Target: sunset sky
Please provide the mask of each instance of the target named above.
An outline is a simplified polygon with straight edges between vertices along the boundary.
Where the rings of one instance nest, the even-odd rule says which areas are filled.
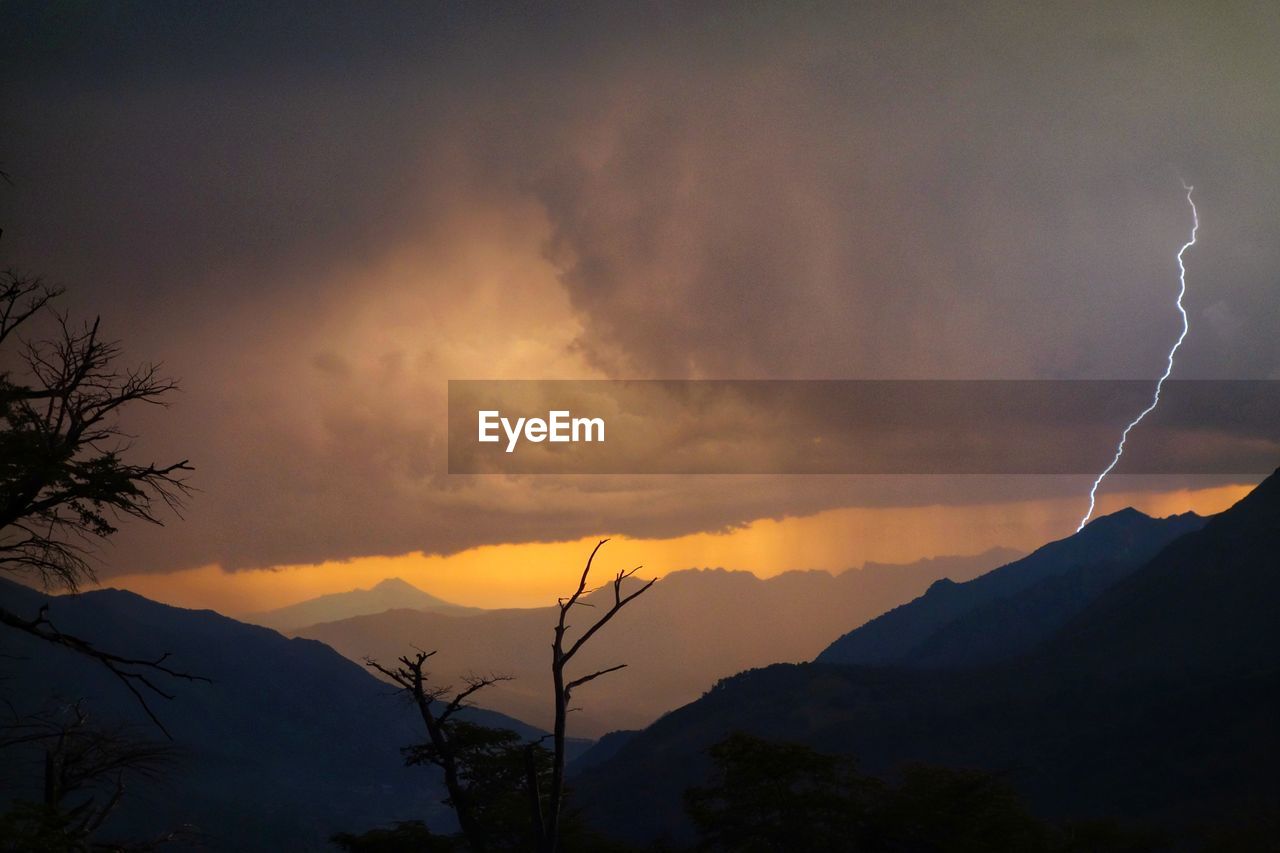
[[[314,4],[305,13],[234,2],[187,8],[158,4],[0,4],[0,166],[13,183],[0,189],[1,262],[67,287],[64,307],[77,316],[98,314],[132,361],[160,361],[183,387],[170,406],[131,419],[138,457],[192,460],[196,492],[183,516],[160,528],[131,524],[101,553],[100,578],[173,603],[244,613],[398,576],[459,604],[526,606],[552,601],[598,536],[615,535],[609,565],[643,564],[654,573],[706,565],[774,573],[1037,545],[1075,530],[1092,477],[456,476],[444,468],[448,379],[519,378],[1155,378],[1177,329],[1175,253],[1189,226],[1180,180],[1195,184],[1203,231],[1187,260],[1190,333],[1178,359],[1178,378],[1280,379],[1280,177],[1274,152],[1280,132],[1280,13],[1272,3],[922,4],[523,4]],[[1135,505],[1153,514],[1221,510],[1262,477],[1170,475],[1108,479],[1099,509]]]

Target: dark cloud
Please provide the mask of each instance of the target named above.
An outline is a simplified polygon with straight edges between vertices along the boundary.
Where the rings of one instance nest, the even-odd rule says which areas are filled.
[[[1190,260],[1192,333],[1179,361],[1180,377],[1267,377],[1280,371],[1277,317],[1280,99],[1280,13],[1268,4],[1200,4],[901,6],[887,4],[574,6],[275,5],[4,4],[0,162],[16,183],[0,194],[6,261],[68,283],[75,310],[100,313],[135,355],[159,358],[184,381],[178,405],[139,422],[143,452],[194,457],[201,490],[184,525],[161,532],[129,529],[109,559],[112,567],[161,569],[214,561],[242,566],[580,535],[602,529],[660,535],[857,502],[956,501],[1063,493],[1075,482],[901,483],[843,480],[450,479],[444,472],[444,381],[449,378],[568,376],[744,377],[1142,377],[1154,374],[1175,331],[1173,253],[1189,225],[1177,178],[1195,182],[1205,227]]]
[[[1157,363],[1178,320],[1170,305],[1174,250],[1190,225],[1178,176],[1201,184],[1199,200],[1210,223],[1193,257],[1191,309],[1196,317],[1219,300],[1273,318],[1277,255],[1258,238],[1278,192],[1272,140],[1280,127],[1280,104],[1264,92],[1280,82],[1280,62],[1268,45],[1278,33],[1275,14],[1180,14],[1170,5],[1067,15],[991,3],[981,12],[913,18],[890,27],[876,14],[818,34],[795,27],[758,36],[761,47],[690,78],[677,60],[635,70],[604,98],[617,108],[583,118],[581,153],[568,159],[543,187],[574,300],[592,319],[583,344],[604,366],[646,374],[767,377],[873,375],[1138,376]],[[1187,369],[1206,375],[1268,375],[1280,354],[1258,323],[1242,338],[1222,340],[1209,328],[1188,343]]]

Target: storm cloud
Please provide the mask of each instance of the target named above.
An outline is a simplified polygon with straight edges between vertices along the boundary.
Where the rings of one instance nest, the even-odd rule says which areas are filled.
[[[1191,334],[1179,357],[1180,378],[1280,377],[1280,156],[1280,14],[1272,4],[864,4],[507,7],[319,4],[303,14],[234,3],[211,6],[4,4],[0,164],[14,182],[0,192],[4,262],[66,284],[74,313],[99,313],[133,358],[161,360],[185,389],[171,409],[138,419],[139,453],[193,458],[199,490],[185,521],[163,531],[128,529],[106,557],[108,571],[259,566],[613,532],[664,536],[843,505],[1005,500],[1079,490],[1079,480],[1000,479],[451,477],[445,473],[446,380],[476,378],[1143,378],[1155,375],[1179,323],[1172,305],[1176,252],[1190,224],[1179,181],[1195,183],[1204,228],[1189,261]]]

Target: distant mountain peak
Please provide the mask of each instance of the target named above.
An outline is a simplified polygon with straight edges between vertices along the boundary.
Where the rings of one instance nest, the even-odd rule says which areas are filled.
[[[418,587],[399,577],[390,577],[382,580],[369,589],[371,591],[394,592],[400,591],[411,592],[425,592]]]
[[[428,593],[401,578],[391,577],[382,580],[371,587],[323,595],[271,611],[249,614],[243,617],[247,621],[285,631],[290,631],[317,624],[399,609],[465,615],[477,613],[480,609],[453,604]]]

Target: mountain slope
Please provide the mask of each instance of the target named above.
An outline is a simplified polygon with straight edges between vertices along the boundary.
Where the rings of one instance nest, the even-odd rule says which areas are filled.
[[[1229,510],[1211,519],[1199,532],[1184,538],[1096,601],[1056,637],[1045,654],[1077,666],[1126,677],[1138,673],[1189,678],[1203,673],[1260,672],[1274,670],[1280,657],[1280,629],[1276,620],[1280,595],[1280,472],[1271,476]]]
[[[360,589],[324,595],[278,609],[245,615],[242,620],[289,633],[306,626],[397,609],[406,609],[457,615],[480,613],[481,609],[453,604],[433,596],[398,578],[387,578],[369,589]]]
[[[593,737],[621,728],[641,728],[668,710],[696,698],[717,679],[750,667],[781,661],[810,659],[840,632],[918,594],[940,576],[968,579],[1009,559],[1005,549],[974,556],[938,558],[904,566],[872,564],[834,576],[824,572],[790,572],[764,581],[747,572],[696,570],[671,572],[609,625],[581,653],[576,665],[586,672],[624,662],[628,668],[581,693],[582,710],[573,716],[573,733]],[[399,610],[301,629],[298,634],[325,642],[354,660],[369,656],[390,660],[413,646],[440,650],[436,662],[442,678],[455,681],[470,671],[501,672],[516,678],[486,691],[485,704],[535,724],[549,725],[547,644],[556,618],[554,608],[488,611],[467,617]]]
[[[911,760],[1002,772],[1046,816],[1108,816],[1162,822],[1190,835],[1203,824],[1222,824],[1273,808],[1280,791],[1274,768],[1280,757],[1280,669],[1280,632],[1274,626],[1280,595],[1280,477],[1277,473],[1234,507],[1170,544],[1131,576],[1108,589],[1028,656],[1016,662],[977,668],[929,670],[815,664],[775,666],[726,679],[701,699],[662,718],[575,779],[593,819],[635,839],[687,834],[679,791],[705,779],[707,747],[734,731],[807,743],[822,750],[854,753],[869,772],[886,773]]]
[[[172,666],[213,679],[211,684],[161,681],[176,698],[152,702],[183,757],[160,789],[132,789],[106,827],[110,835],[145,837],[188,823],[196,826],[210,849],[281,850],[327,849],[326,838],[336,830],[363,830],[390,820],[420,818],[442,828],[452,820],[440,803],[443,793],[430,770],[403,767],[399,747],[422,740],[421,723],[409,706],[363,668],[316,641],[286,638],[269,629],[240,623],[215,613],[169,607],[121,590],[104,590],[51,598],[5,581],[0,584],[0,603],[19,614],[34,614],[42,602],[50,601],[49,617],[63,631],[82,636],[111,651],[150,659],[167,650]],[[103,667],[69,651],[0,627],[5,652],[0,693],[20,711],[29,712],[59,701],[83,699],[96,720],[135,722],[141,735],[160,738],[127,690]],[[19,772],[17,761],[4,772],[5,796],[30,795],[38,774]],[[472,711],[476,720],[534,734],[527,726],[492,712]]]
[[[1164,519],[1151,518],[1131,508],[1097,519],[1070,537],[1047,544],[1025,557],[965,583],[940,580],[919,598],[901,606],[840,637],[816,658],[823,663],[884,665],[901,664],[928,666],[989,663],[1014,655],[1048,636],[1104,589],[1143,565],[1169,542],[1204,525],[1205,520],[1191,513]]]

